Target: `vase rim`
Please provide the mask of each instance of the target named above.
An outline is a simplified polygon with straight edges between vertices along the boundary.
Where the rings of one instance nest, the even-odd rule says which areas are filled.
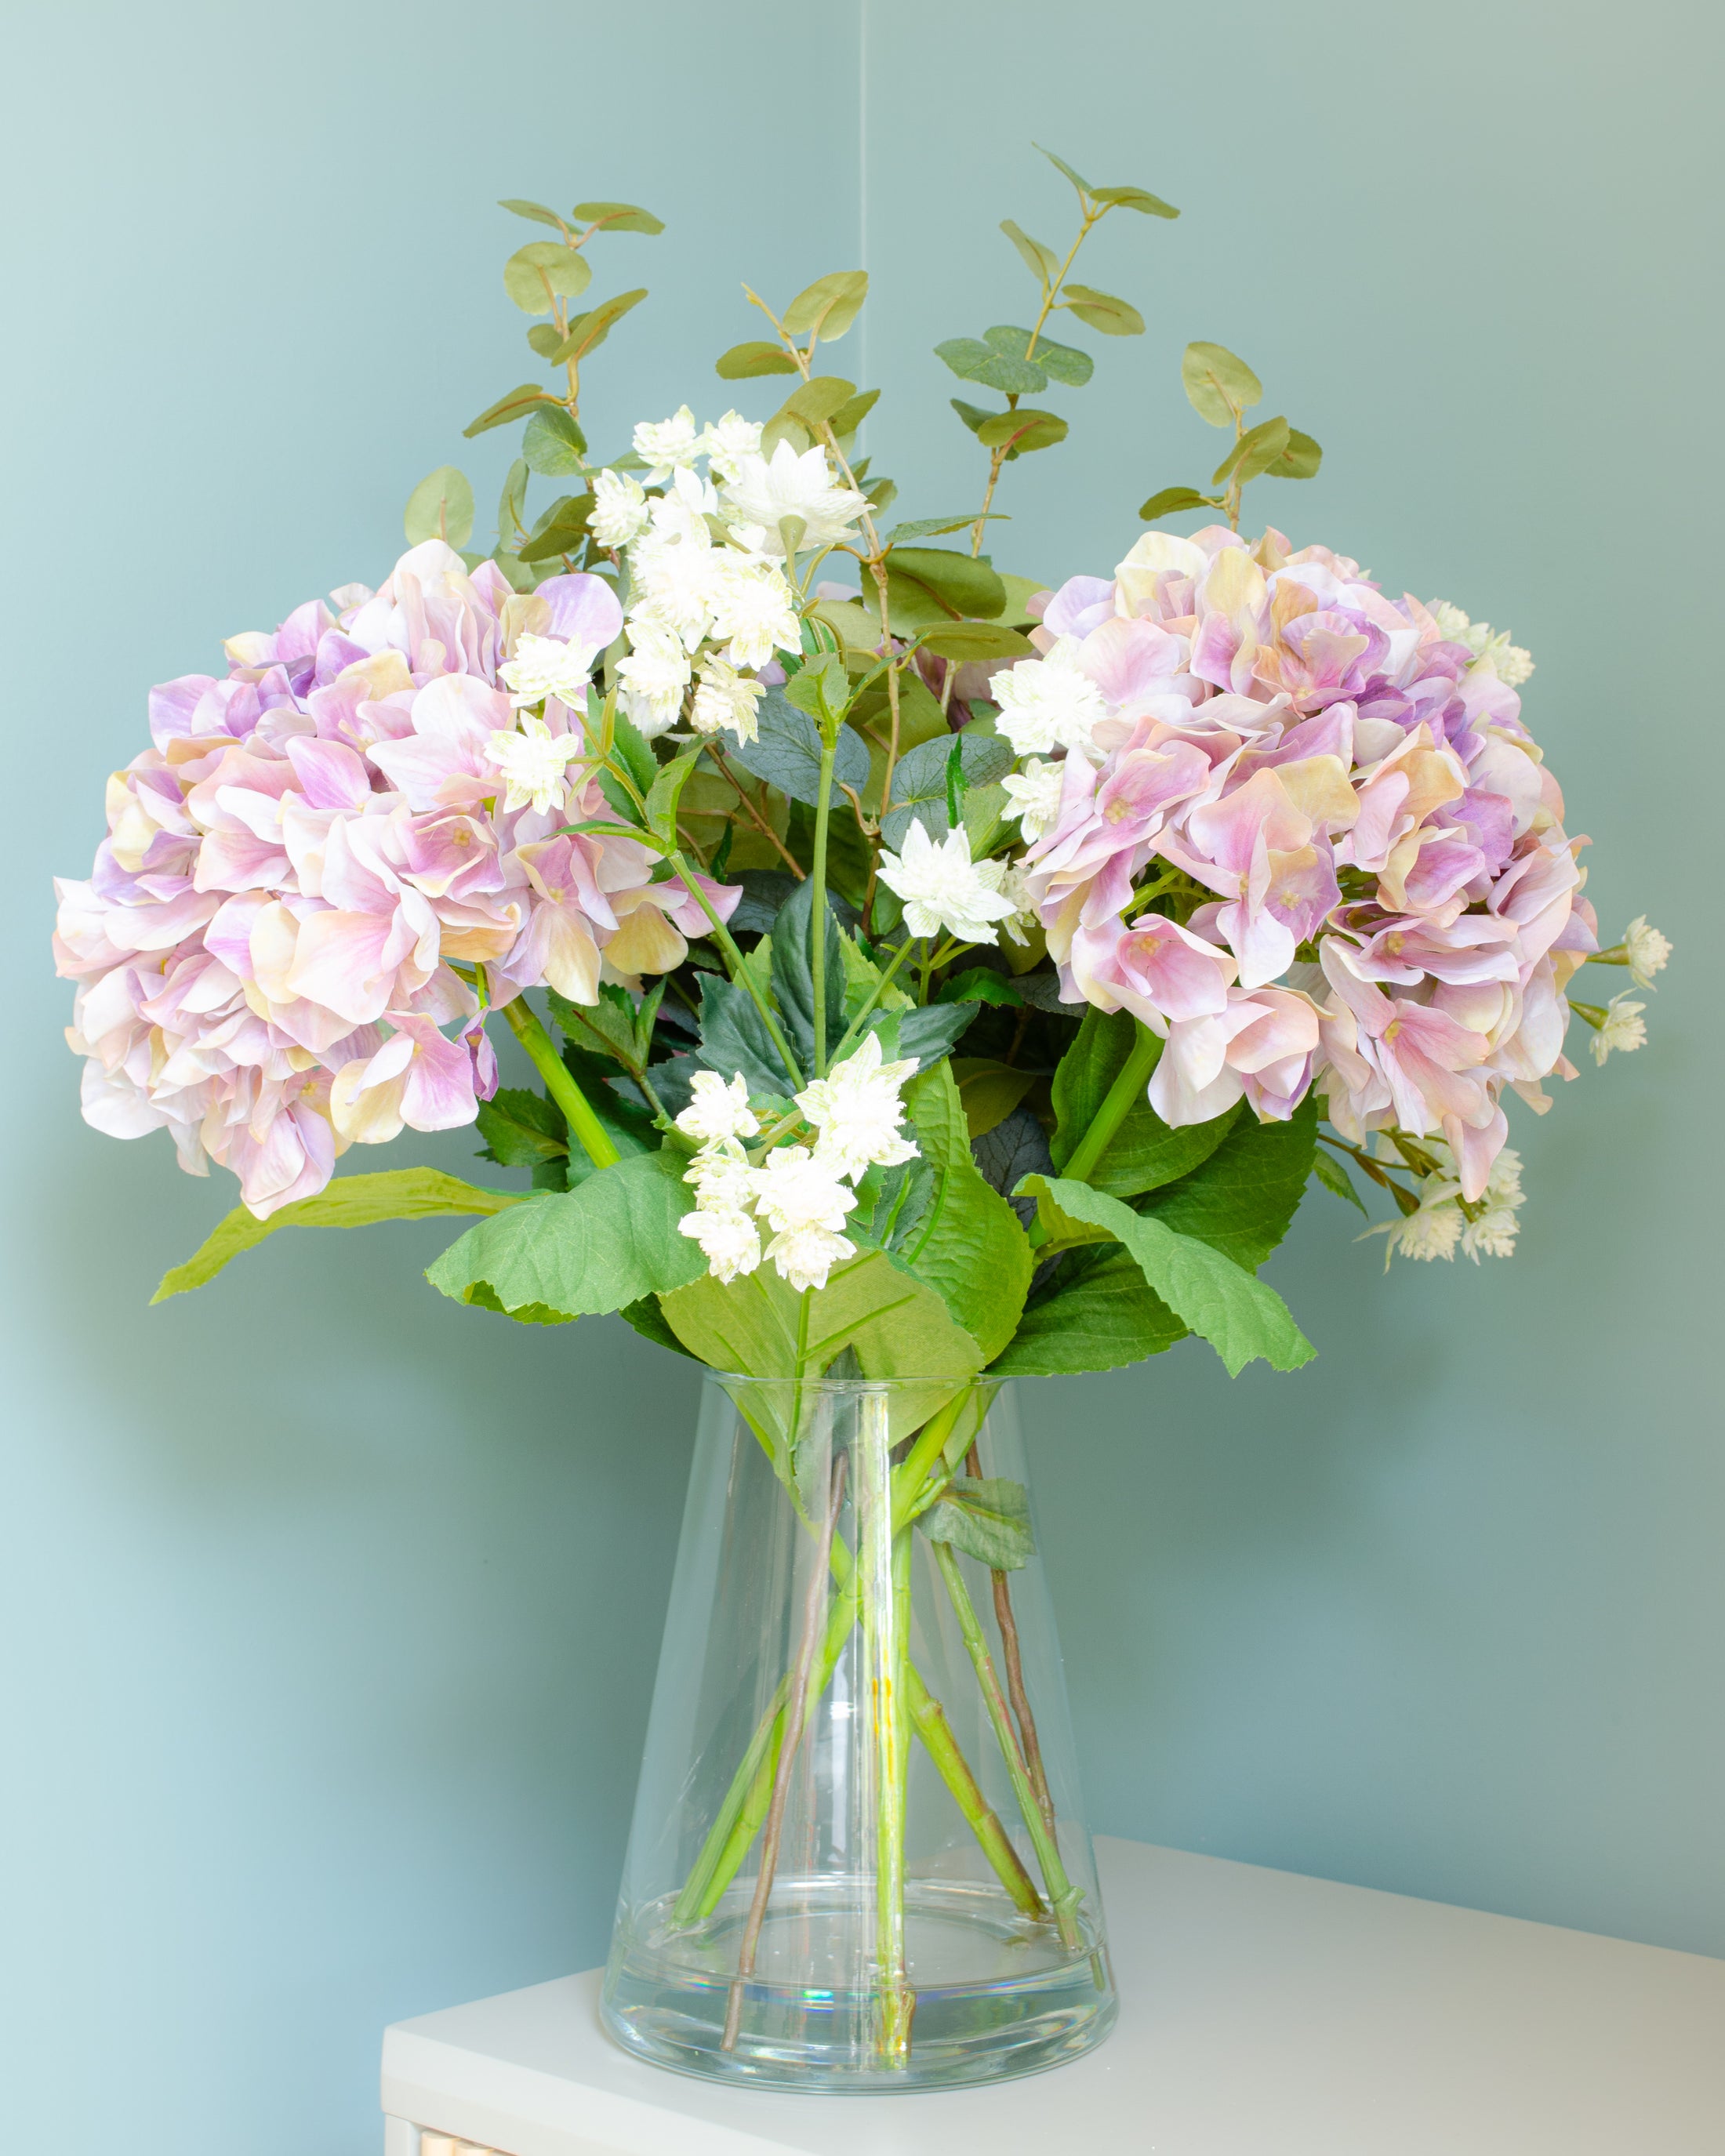
[[[820,1377],[800,1378],[790,1377],[761,1377],[705,1366],[706,1380],[727,1387],[740,1385],[753,1388],[850,1395],[896,1393],[934,1386],[998,1389],[1010,1382],[1011,1373],[982,1371],[968,1377],[956,1373],[896,1374],[888,1377]]]

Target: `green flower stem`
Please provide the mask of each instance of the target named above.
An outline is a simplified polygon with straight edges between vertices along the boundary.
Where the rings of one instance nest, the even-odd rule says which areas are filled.
[[[622,1156],[559,1055],[547,1031],[521,993],[503,1008],[509,1024],[544,1079],[549,1094],[563,1113],[569,1132],[576,1137],[597,1169],[614,1165]]]
[[[835,1064],[842,1060],[906,958],[916,939],[908,936],[898,949],[886,972],[880,976],[834,1051],[831,1061]]]
[[[837,730],[824,726],[811,870],[812,898],[809,953],[813,1010],[814,1074],[818,1079],[826,1075],[825,940],[826,886],[830,801],[836,755]]]
[[[875,1871],[875,1976],[877,1987],[877,2049],[884,2063],[900,2066],[907,2061],[915,1999],[907,1977],[905,1928],[905,1843],[909,1720],[905,1701],[909,1598],[909,1533],[894,1534],[890,1427],[884,1400],[865,1397],[860,1404],[855,1496],[857,1512],[856,1569],[864,1660],[864,1684],[871,1732]]]
[[[746,959],[697,880],[688,869],[680,851],[673,849],[665,856],[675,872],[680,876],[707,917],[714,936],[726,957],[733,981],[739,981],[755,1004],[771,1041],[782,1059],[796,1089],[800,1090],[804,1082],[800,1067],[784,1038],[771,1006],[747,968]]]
[[[1086,1134],[1060,1173],[1064,1178],[1087,1182],[1105,1150],[1145,1086],[1162,1051],[1163,1041],[1137,1019],[1134,1046]]]
[[[1044,1819],[1013,1728],[1008,1703],[955,1554],[948,1544],[937,1542],[932,1547],[957,1620],[1024,1820],[1037,1856],[1063,1944],[1073,1949],[1083,1944],[1076,1913],[1080,1895],[1065,1874],[1056,1843]]]
[[[1047,1915],[1046,1907],[997,1814],[989,1804],[953,1734],[941,1702],[929,1692],[913,1665],[907,1665],[906,1705],[915,1728],[999,1879],[1021,1913],[1038,1920]]]

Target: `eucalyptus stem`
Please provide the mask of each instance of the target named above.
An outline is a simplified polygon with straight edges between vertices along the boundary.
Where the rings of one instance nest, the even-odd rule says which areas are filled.
[[[1011,1723],[1008,1704],[956,1556],[947,1543],[931,1545],[952,1605],[1019,1805],[1038,1859],[1064,1946],[1075,1949],[1084,1943],[1076,1912],[1080,1895],[1065,1874],[1056,1842],[1043,1817]]]
[[[825,968],[826,959],[826,877],[831,793],[837,747],[837,727],[823,726],[814,846],[809,879],[812,888],[809,946],[814,1077],[825,1077],[827,1068]]]
[[[517,994],[503,1009],[509,1024],[544,1079],[548,1092],[563,1113],[568,1130],[576,1137],[597,1169],[614,1164],[622,1157],[523,995]]]

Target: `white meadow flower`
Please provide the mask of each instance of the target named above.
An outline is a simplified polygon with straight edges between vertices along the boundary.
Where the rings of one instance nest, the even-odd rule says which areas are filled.
[[[633,449],[651,466],[645,476],[646,485],[660,484],[679,469],[690,468],[701,451],[701,440],[690,408],[685,404],[673,417],[659,423],[639,422],[633,430]]]
[[[855,1255],[855,1245],[843,1235],[816,1226],[780,1232],[768,1245],[768,1252],[781,1276],[797,1291],[825,1288],[832,1266]]]
[[[1613,998],[1589,1045],[1595,1063],[1602,1066],[1612,1052],[1630,1053],[1646,1044],[1645,1023],[1640,1015],[1646,1005],[1624,994]]]
[[[878,1036],[868,1034],[849,1057],[793,1096],[808,1122],[819,1132],[814,1158],[838,1173],[855,1180],[872,1164],[893,1165],[918,1156],[917,1146],[900,1134],[905,1111],[899,1089],[919,1066],[916,1057],[883,1065]]]
[[[1388,1237],[1385,1260],[1386,1270],[1395,1254],[1426,1262],[1440,1258],[1451,1261],[1466,1223],[1459,1205],[1450,1198],[1432,1203],[1423,1199],[1417,1212],[1381,1224]]]
[[[511,705],[519,709],[542,702],[547,696],[553,696],[570,710],[584,710],[585,693],[591,671],[589,654],[561,639],[524,634],[518,638],[514,655],[499,669],[499,676],[510,690]]]
[[[1032,844],[1057,822],[1063,787],[1065,767],[1062,763],[1031,758],[1023,773],[1009,773],[1002,782],[1010,805],[1002,813],[1019,820],[1024,840]]]
[[[742,459],[759,454],[762,430],[760,424],[746,421],[733,408],[706,429],[701,439],[711,470],[721,482],[730,483],[737,478]]]
[[[801,1146],[783,1146],[769,1153],[757,1176],[757,1213],[778,1234],[789,1234],[813,1228],[834,1233],[841,1228],[855,1202],[855,1194],[832,1163]]]
[[[800,546],[811,551],[835,544],[847,537],[866,503],[862,494],[836,484],[828,465],[824,449],[817,445],[799,456],[785,439],[779,441],[770,461],[756,454],[740,457],[736,475],[722,490],[727,520],[738,524],[761,527],[763,536],[758,543],[769,555],[782,556],[783,547],[778,527],[783,518],[800,517],[805,528]]]
[[[700,1070],[692,1078],[691,1103],[675,1118],[677,1128],[706,1145],[757,1135],[759,1125],[749,1106],[747,1083],[739,1073],[727,1083],[716,1071]]]
[[[1094,756],[1092,731],[1096,723],[1108,716],[1108,706],[1099,687],[1079,666],[1080,642],[1076,637],[1061,636],[1042,660],[1025,660],[991,676],[990,690],[1000,707],[998,731],[1019,756],[1045,754],[1055,750],[1080,750]]]
[[[485,761],[503,775],[507,788],[503,805],[506,814],[530,806],[541,814],[562,808],[567,795],[567,765],[583,753],[583,742],[580,735],[552,735],[542,719],[531,716],[523,718],[520,732],[498,730],[490,734],[485,749]]]
[[[708,737],[727,727],[734,733],[739,744],[745,745],[757,737],[756,705],[765,692],[765,684],[737,671],[723,660],[713,655],[701,663],[690,720],[695,732]]]
[[[628,624],[631,652],[618,664],[617,672],[623,683],[624,711],[644,735],[650,738],[674,726],[680,714],[683,696],[691,677],[691,662],[681,638],[674,630],[649,618],[634,617]]]
[[[1476,663],[1488,663],[1504,685],[1515,689],[1523,685],[1535,669],[1531,654],[1526,649],[1512,644],[1507,633],[1495,632],[1489,623],[1474,623],[1461,609],[1445,601],[1436,601],[1429,608],[1445,640],[1461,644],[1473,653]]]
[[[724,1284],[757,1269],[762,1255],[759,1231],[755,1221],[742,1210],[696,1210],[684,1216],[678,1224],[680,1232],[696,1242],[706,1255],[712,1276]]]
[[[988,859],[977,864],[976,872],[979,880],[1011,905],[1011,911],[1002,916],[1002,931],[1010,942],[1022,946],[1029,943],[1025,928],[1040,918],[1029,891],[1027,873],[1022,865],[1011,863],[1003,859]]]
[[[1493,1162],[1481,1199],[1485,1209],[1477,1219],[1465,1223],[1459,1244],[1462,1252],[1476,1264],[1481,1255],[1505,1258],[1513,1255],[1519,1223],[1517,1214],[1525,1201],[1521,1185],[1521,1159],[1515,1149],[1503,1147]]]
[[[791,588],[778,568],[766,561],[752,561],[721,550],[714,556],[715,571],[709,593],[711,635],[726,644],[725,658],[732,667],[755,668],[767,664],[778,649],[794,652],[801,649],[801,629]]]
[[[593,481],[594,505],[589,521],[589,531],[600,546],[614,552],[629,546],[647,528],[649,515],[646,494],[633,475],[607,470],[598,470]]]
[[[1647,924],[1645,915],[1633,919],[1625,931],[1622,942],[1634,983],[1641,989],[1651,988],[1651,976],[1663,969],[1670,958],[1673,946],[1665,936]]]
[[[932,840],[920,817],[910,824],[900,855],[882,850],[879,877],[905,901],[904,921],[911,935],[932,937],[943,931],[973,943],[996,942],[995,922],[1010,917],[1019,910],[1014,900],[1005,896],[972,863],[968,834],[962,825],[950,831],[941,844]]]

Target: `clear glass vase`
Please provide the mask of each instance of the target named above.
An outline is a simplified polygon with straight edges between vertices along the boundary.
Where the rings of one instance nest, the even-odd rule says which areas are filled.
[[[1092,1855],[1079,1790],[1052,1611],[1032,1537],[1024,1451],[1009,1390],[998,1380],[768,1382],[718,1376],[708,1379],[603,1999],[605,2025],[626,2048],[668,2067],[714,2078],[807,2091],[866,2092],[974,2083],[1060,2065],[1101,2041],[1117,2013]]]

